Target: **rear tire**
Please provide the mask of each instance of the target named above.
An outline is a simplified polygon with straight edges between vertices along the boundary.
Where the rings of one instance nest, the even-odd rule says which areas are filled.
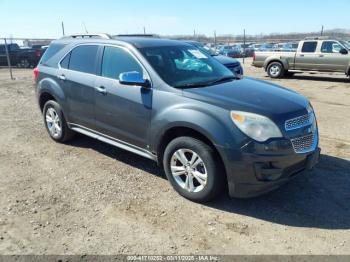
[[[192,201],[201,203],[210,201],[216,197],[219,193],[223,191],[225,178],[224,173],[213,148],[199,140],[191,137],[178,137],[170,142],[167,146],[163,155],[163,167],[166,175],[173,188],[182,196]]]
[[[48,133],[53,140],[57,142],[63,143],[68,141],[74,137],[75,132],[70,129],[69,128],[64,117],[61,107],[57,102],[53,100],[50,100],[45,103],[43,111],[43,115],[44,123]]]
[[[280,62],[273,62],[269,64],[267,68],[267,72],[269,76],[269,77],[274,78],[282,78],[284,76],[285,72],[285,70],[283,66]]]

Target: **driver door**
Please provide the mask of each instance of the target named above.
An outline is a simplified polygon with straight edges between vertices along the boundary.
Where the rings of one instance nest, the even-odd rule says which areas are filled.
[[[324,71],[336,71],[345,72],[349,64],[350,58],[349,52],[348,54],[341,54],[340,51],[343,47],[336,41],[324,41],[321,46],[320,52],[319,52],[317,61],[316,62],[319,68],[319,70]]]

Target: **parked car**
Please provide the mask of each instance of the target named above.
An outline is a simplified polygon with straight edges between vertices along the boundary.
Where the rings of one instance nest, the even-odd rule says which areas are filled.
[[[251,47],[254,51],[259,51],[261,46],[261,44],[252,44]]]
[[[272,51],[274,48],[275,44],[273,43],[269,43],[265,44],[261,44],[258,50],[256,50],[262,52],[267,51]]]
[[[239,58],[241,55],[241,50],[238,48],[234,46],[231,46],[227,45],[222,47],[219,49],[219,54],[222,55],[227,56],[233,58]]]
[[[278,43],[280,44],[276,44],[274,48],[274,51],[291,52],[295,52],[297,50],[298,44],[299,43]]]
[[[204,53],[208,55],[213,57],[233,72],[239,76],[243,76],[244,73],[243,68],[240,62],[236,59],[221,55],[218,55],[214,50],[210,48],[206,48],[205,45],[199,42],[195,41],[185,41],[185,42],[193,45],[199,49]]]
[[[36,50],[34,50],[30,48],[25,49],[21,49],[18,45],[19,44],[7,44],[7,47],[9,54],[11,65],[14,66],[25,68],[33,67],[36,66],[41,57],[42,53]],[[5,44],[0,44],[0,66],[8,66]]]
[[[319,157],[317,121],[309,100],[296,92],[265,82],[248,78],[239,78],[215,59],[194,46],[180,41],[160,39],[127,37],[115,38],[107,36],[96,39],[68,37],[53,41],[34,72],[38,102],[48,134],[55,142],[65,142],[73,138],[75,131],[158,162],[163,168],[170,183],[179,194],[193,201],[202,202],[211,200],[228,186],[229,194],[234,197],[251,197],[273,190],[304,170],[312,168],[317,162]]]
[[[235,43],[234,48],[239,49],[240,52],[239,57],[252,57],[254,53],[254,48],[252,48],[249,44],[245,44],[241,43],[242,44],[236,44]]]
[[[349,55],[350,46],[348,42],[329,38],[309,38],[300,42],[296,52],[256,52],[253,61],[253,65],[257,67],[263,67],[271,78],[277,78],[292,74],[296,72],[305,71],[339,72],[344,72],[348,77],[350,74],[350,53]]]

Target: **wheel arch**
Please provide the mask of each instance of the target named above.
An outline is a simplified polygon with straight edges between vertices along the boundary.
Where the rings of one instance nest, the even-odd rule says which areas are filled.
[[[55,101],[61,105],[63,113],[64,111],[65,113],[64,106],[65,96],[63,91],[57,82],[49,78],[43,78],[38,84],[37,91],[38,95],[38,99],[40,110],[43,111],[43,108],[46,102],[51,99]]]
[[[43,112],[44,106],[47,101],[52,100],[56,101],[57,103],[57,99],[50,93],[48,92],[44,92],[40,94],[39,99],[39,105],[41,112]]]
[[[165,149],[170,142],[176,138],[184,136],[191,137],[199,140],[205,143],[213,149],[216,157],[219,163],[220,168],[225,172],[225,179],[227,183],[227,173],[226,171],[224,157],[218,148],[209,136],[197,128],[183,124],[183,125],[174,126],[167,129],[159,139],[156,149],[157,154],[158,164],[162,165],[162,161]]]
[[[271,58],[266,60],[263,67],[264,67],[264,68],[266,72],[268,67],[271,63],[275,62],[279,62],[278,63],[282,64],[283,68],[286,70],[290,69],[289,68],[289,64],[287,60],[275,57],[273,57]]]

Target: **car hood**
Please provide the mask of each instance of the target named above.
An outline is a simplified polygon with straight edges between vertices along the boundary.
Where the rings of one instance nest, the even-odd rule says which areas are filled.
[[[276,122],[283,122],[287,119],[290,119],[302,115],[307,114],[309,103],[308,99],[301,95],[293,91],[274,84],[259,80],[257,80],[247,77],[245,77],[240,80],[236,80],[216,85],[206,87],[185,89],[183,91],[184,96],[204,102],[230,110],[244,111],[263,115],[268,117]]]
[[[237,60],[226,56],[220,55],[216,55],[218,56],[213,56],[213,58],[214,58],[222,64],[225,65],[238,65],[241,63]]]

